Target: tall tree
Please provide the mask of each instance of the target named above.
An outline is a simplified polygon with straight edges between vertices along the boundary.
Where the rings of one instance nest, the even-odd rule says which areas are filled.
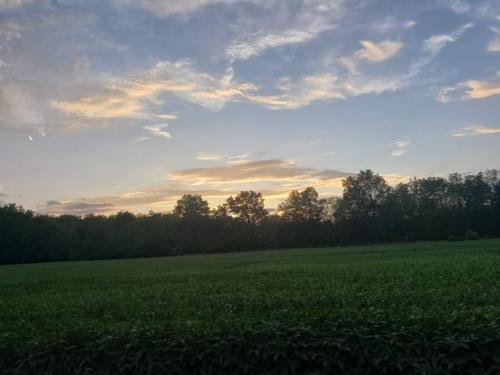
[[[187,194],[182,197],[177,203],[174,209],[174,215],[181,218],[190,218],[204,216],[208,216],[209,212],[209,206],[208,202],[204,200],[200,195],[195,195]]]
[[[237,196],[228,198],[226,203],[230,213],[234,215],[243,222],[251,224],[258,224],[267,216],[267,212],[264,206],[264,200],[261,193],[258,193],[254,191],[241,191]]]
[[[294,221],[298,222],[305,221],[318,221],[321,219],[323,210],[322,202],[318,198],[318,193],[313,187],[309,187],[304,190],[305,191],[299,192],[295,190],[290,193],[287,199],[278,206],[278,211],[283,219],[289,221]]]
[[[343,181],[343,187],[344,191],[342,200],[337,211],[337,215],[344,219],[355,218],[361,218],[374,217],[380,214],[383,205],[388,196],[390,189],[384,178],[377,174],[375,174],[370,170],[365,170],[354,176],[350,176]]]

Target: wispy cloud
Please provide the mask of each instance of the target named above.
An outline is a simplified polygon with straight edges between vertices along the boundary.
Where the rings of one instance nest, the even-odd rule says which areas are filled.
[[[40,207],[40,212],[56,215],[72,214],[77,216],[91,214],[107,214],[113,212],[115,207],[114,203],[101,202],[89,200],[67,201],[62,202],[54,200],[49,200],[44,207]]]
[[[148,125],[143,127],[143,129],[151,133],[152,135],[165,138],[172,138],[171,133],[166,130],[168,126],[167,124],[161,124],[157,125]]]
[[[145,142],[151,139],[149,138],[151,137],[144,136],[146,137],[140,137],[135,139],[130,142],[132,143],[140,143]]]
[[[324,32],[331,30],[336,26],[335,21],[341,14],[343,1],[339,0],[309,0],[303,2],[300,11],[296,12],[296,19],[287,19],[286,25],[278,25],[259,30],[234,41],[226,48],[226,55],[231,61],[240,60],[245,60],[263,53],[267,50],[294,44],[299,44],[307,42],[314,39]]]
[[[228,5],[244,1],[258,3],[262,0],[112,0],[115,6],[120,7],[127,7],[133,9],[138,9],[148,11],[153,15],[159,17],[166,17],[189,13],[199,10],[201,8],[212,5],[223,4],[228,4]]]
[[[479,135],[490,135],[499,134],[500,132],[500,128],[490,127],[478,125],[476,125],[469,127],[465,127],[463,130],[453,133],[453,137],[461,137]]]
[[[146,11],[157,17],[165,17],[193,12],[206,6],[220,4],[229,4],[244,1],[253,1],[251,0],[166,0],[110,0],[111,5],[118,9],[124,9],[128,8],[134,10],[141,10]],[[7,10],[29,5],[36,4],[37,2],[50,4],[51,2],[47,1],[33,0],[0,0],[0,10]],[[71,0],[72,5],[86,4],[86,0]],[[254,0],[254,2],[258,2],[258,0]]]
[[[159,62],[151,69],[134,73],[127,76],[113,78],[105,82],[100,96],[86,97],[70,102],[53,102],[55,107],[65,112],[74,113],[86,117],[116,118],[127,117],[150,119],[174,119],[178,116],[173,114],[157,113],[163,110],[163,101],[157,99],[160,94],[171,94],[213,110],[219,110],[229,101],[244,98],[250,92],[254,91],[258,88],[250,83],[240,83],[234,80],[234,72],[230,69],[219,77],[197,70],[189,59],[174,62],[166,61]]]
[[[251,155],[248,153],[236,155],[216,154],[209,153],[203,152],[198,152],[195,158],[196,160],[207,161],[224,161],[230,164],[235,164],[248,162],[248,159]]]
[[[323,32],[333,29],[331,25],[312,25],[306,29],[290,29],[280,33],[274,34],[267,34],[256,37],[252,40],[232,43],[227,49],[226,54],[232,60],[246,60],[253,56],[258,55],[269,49],[284,46],[291,44],[296,44],[303,43],[312,39]]]
[[[376,94],[398,90],[408,85],[415,76],[436,57],[443,48],[450,43],[457,41],[473,24],[466,24],[448,34],[435,35],[424,41],[420,58],[410,65],[407,72],[378,76],[372,76],[361,74],[358,70],[358,65],[360,61],[375,63],[384,61],[396,55],[402,47],[401,42],[387,41],[379,43],[367,42],[349,58],[341,58],[339,62],[350,69],[351,75],[343,76],[329,72],[318,73],[306,76],[299,80],[287,78],[281,79],[276,87],[282,92],[277,95],[264,96],[258,95],[247,95],[248,100],[267,106],[272,109],[297,109],[316,101],[326,101],[336,99],[344,99],[365,94]]]
[[[367,40],[363,40],[359,42],[363,48],[358,49],[352,56],[340,58],[341,63],[345,65],[352,73],[357,73],[358,69],[357,66],[360,62],[365,61],[373,63],[378,63],[389,59],[395,56],[403,46],[403,42],[387,40],[377,43]]]
[[[416,26],[417,22],[413,20],[409,20],[405,21],[397,19],[391,16],[389,16],[382,20],[377,22],[373,28],[374,31],[381,34],[388,33],[400,30],[407,30],[412,28]]]
[[[408,148],[411,144],[411,141],[407,140],[402,140],[391,143],[390,146],[396,147],[391,152],[391,156],[395,157],[399,157],[405,154],[406,154]]]
[[[320,171],[313,168],[309,168],[297,166],[293,161],[277,159],[240,163],[229,166],[180,170],[170,174],[168,177],[174,180],[198,184],[203,183],[218,184],[231,184],[247,182],[291,181],[310,181],[312,180],[324,182],[341,178],[351,175],[352,174],[334,170],[324,170]]]
[[[225,160],[227,156],[222,154],[214,154],[203,152],[198,152],[195,158],[196,160],[207,161],[218,161]]]
[[[109,92],[107,96],[105,92],[100,97],[87,97],[81,98],[75,101],[53,101],[53,106],[60,111],[80,117],[100,119],[121,118],[140,118],[145,116],[142,111],[145,107],[137,100],[126,96],[116,95],[117,93]]]

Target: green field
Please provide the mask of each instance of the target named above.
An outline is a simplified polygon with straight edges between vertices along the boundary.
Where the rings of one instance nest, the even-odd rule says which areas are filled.
[[[0,266],[0,347],[22,351],[41,350],[57,343],[77,343],[111,337],[126,341],[128,337],[213,337],[221,332],[231,333],[275,327],[295,329],[349,321],[355,327],[377,324],[394,327],[413,327],[414,331],[441,332],[479,337],[484,333],[499,338],[500,316],[500,239],[463,242],[434,242],[312,249],[301,249],[143,259],[74,262]]]

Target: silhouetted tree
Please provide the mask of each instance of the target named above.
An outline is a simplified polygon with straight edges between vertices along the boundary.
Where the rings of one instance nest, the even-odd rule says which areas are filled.
[[[301,192],[295,191],[290,192],[288,198],[278,206],[278,211],[284,220],[301,222],[306,221],[318,221],[321,219],[324,207],[318,197],[319,197],[317,192],[313,187],[309,187]]]
[[[215,210],[214,208],[211,212],[211,214],[214,218],[225,219],[229,218],[229,209],[227,203],[223,203],[225,204],[219,205]]]
[[[315,189],[311,187],[301,192],[293,191],[277,210],[280,215],[267,215],[262,194],[245,190],[210,212],[208,203],[198,195],[185,195],[178,201],[173,214],[150,213],[146,215],[137,215],[127,212],[121,212],[107,217],[92,215],[82,217],[63,215],[58,217],[38,214],[12,204],[0,205],[0,263],[21,263],[46,261],[160,256],[191,253],[205,253],[270,248],[343,244],[361,242],[475,238],[479,236],[500,236],[500,181],[498,169],[472,175],[451,174],[448,178],[435,177],[411,180],[390,188],[382,177],[368,170],[344,180],[344,197],[319,198]]]
[[[201,216],[208,216],[209,212],[209,206],[208,202],[204,200],[200,195],[192,195],[188,194],[183,196],[177,203],[174,209],[174,215],[175,215],[181,218],[185,218]]]
[[[349,176],[342,183],[344,191],[342,200],[337,212],[337,217],[346,219],[353,218],[364,218],[375,217],[381,212],[381,208],[388,196],[390,189],[383,177],[373,173],[371,170],[365,170],[354,176]]]
[[[226,203],[230,213],[234,215],[243,222],[249,224],[258,224],[266,217],[267,211],[264,206],[264,200],[261,193],[259,193],[252,191],[241,191],[237,196],[228,198]]]

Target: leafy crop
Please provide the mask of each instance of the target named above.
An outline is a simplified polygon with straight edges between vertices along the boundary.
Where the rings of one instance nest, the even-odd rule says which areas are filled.
[[[459,374],[500,372],[500,240],[481,240],[477,241],[403,244],[327,249],[306,249],[146,259],[38,264],[0,267],[0,367],[15,373],[192,373],[400,373],[409,374],[448,373]]]

